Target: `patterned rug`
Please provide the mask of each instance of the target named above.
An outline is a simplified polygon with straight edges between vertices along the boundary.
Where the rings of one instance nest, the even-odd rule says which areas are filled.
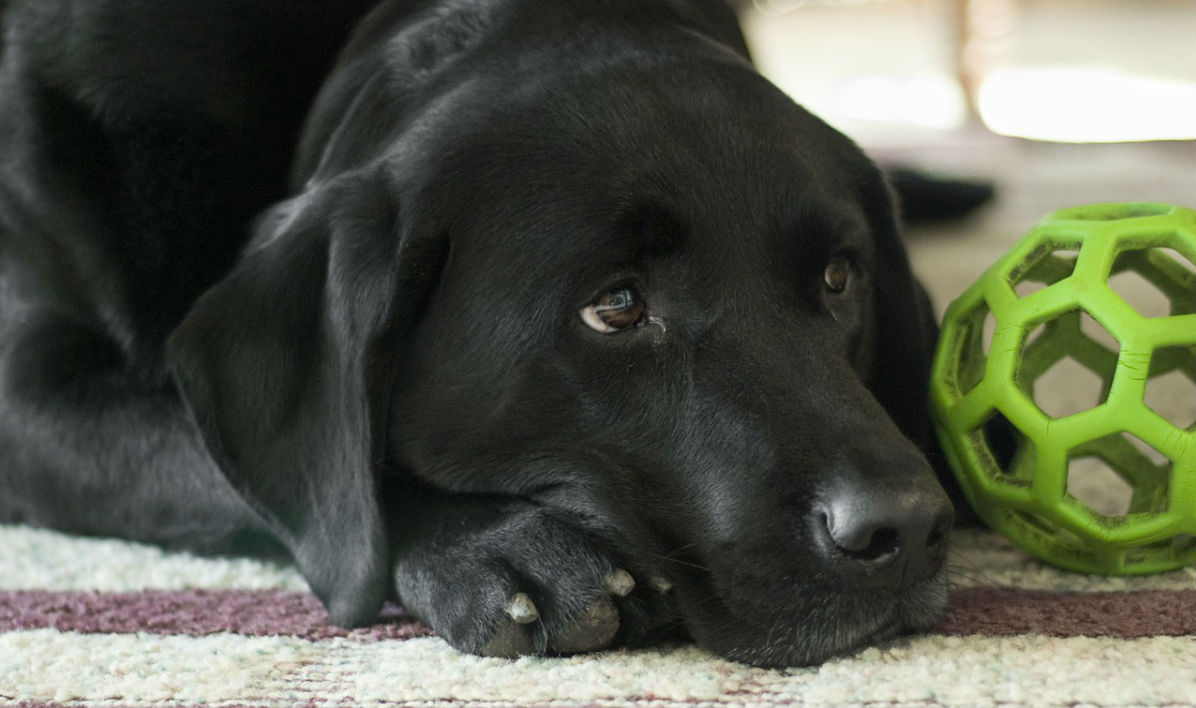
[[[119,541],[79,538],[16,526],[0,526],[0,702],[26,706],[419,706],[467,705],[482,708],[514,706],[851,706],[1196,706],[1196,568],[1136,579],[1095,578],[1052,570],[1033,562],[990,533],[959,532],[951,565],[956,584],[950,616],[931,634],[898,639],[810,668],[765,671],[727,662],[687,645],[555,659],[495,660],[459,655],[396,607],[389,608],[378,625],[349,632],[326,625],[321,608],[291,568],[246,560],[198,558]]]

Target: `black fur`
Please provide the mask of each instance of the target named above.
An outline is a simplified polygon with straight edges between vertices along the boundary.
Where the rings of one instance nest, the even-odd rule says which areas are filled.
[[[498,654],[569,652],[685,634],[725,656],[762,665],[809,664],[868,641],[934,623],[946,601],[941,569],[950,510],[922,454],[931,444],[923,399],[935,324],[907,265],[884,178],[852,143],[794,104],[752,70],[734,15],[716,0],[423,0],[295,2],[279,0],[8,0],[0,97],[0,519],[214,552],[287,551],[338,624],[366,624],[394,596],[461,650]],[[609,289],[627,289],[646,304],[641,321],[613,335],[596,332],[578,314]],[[519,591],[534,600],[540,620],[513,624],[503,610]],[[842,256],[852,270],[841,293],[824,282],[824,269]],[[627,596],[603,588],[617,567],[638,580]],[[602,632],[578,630],[592,614]]]

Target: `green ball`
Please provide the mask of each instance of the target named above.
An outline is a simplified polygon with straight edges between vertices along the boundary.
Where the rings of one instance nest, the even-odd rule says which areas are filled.
[[[1047,216],[948,307],[933,367],[930,398],[937,433],[969,503],[985,522],[1031,554],[1065,569],[1105,575],[1130,575],[1171,570],[1196,562],[1196,266],[1196,211],[1157,203],[1114,203],[1070,208]]]

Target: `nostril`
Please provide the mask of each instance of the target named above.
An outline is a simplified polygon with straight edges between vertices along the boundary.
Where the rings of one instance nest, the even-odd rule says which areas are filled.
[[[888,559],[900,552],[901,534],[897,528],[882,525],[862,526],[853,526],[849,525],[836,527],[834,520],[828,515],[822,516],[833,545],[843,555],[858,562],[875,562]]]
[[[872,532],[865,545],[859,549],[839,547],[845,554],[858,561],[869,562],[875,562],[896,554],[900,549],[900,534],[896,528],[881,528]]]
[[[925,556],[931,569],[937,569],[944,560],[947,552],[948,544],[947,540],[954,524],[954,512],[948,506],[945,511],[936,516],[933,521],[926,539],[926,545]]]
[[[951,528],[953,524],[951,518],[941,518],[933,525],[927,538],[927,549],[932,551],[937,549],[949,535]]]

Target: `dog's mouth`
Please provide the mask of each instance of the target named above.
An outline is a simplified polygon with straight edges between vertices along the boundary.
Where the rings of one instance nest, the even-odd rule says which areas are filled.
[[[948,586],[944,571],[897,593],[805,591],[801,589],[790,599],[767,609],[756,604],[738,609],[724,605],[722,618],[711,614],[711,603],[705,603],[704,611],[687,616],[687,627],[698,643],[730,660],[767,668],[776,668],[812,665],[902,635],[925,631],[937,625],[945,615],[948,603]]]

